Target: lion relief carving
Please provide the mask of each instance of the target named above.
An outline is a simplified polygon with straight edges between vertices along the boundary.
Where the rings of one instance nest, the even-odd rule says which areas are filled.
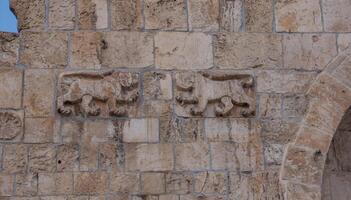
[[[243,74],[232,74],[222,71],[203,71],[201,72],[182,72],[176,74],[176,94],[175,98],[176,102],[176,111],[179,116],[218,116],[222,117],[226,116],[247,117],[255,115],[255,107],[254,80],[251,75]]]
[[[57,98],[57,109],[60,114],[65,115],[76,115],[80,114],[84,116],[96,116],[100,115],[102,111],[102,107],[106,107],[107,115],[116,116],[123,116],[127,114],[127,105],[134,103],[137,99],[139,95],[138,82],[138,75],[134,73],[111,71],[101,72],[86,72],[82,71],[74,72],[65,72],[60,75],[59,80],[59,94]]]

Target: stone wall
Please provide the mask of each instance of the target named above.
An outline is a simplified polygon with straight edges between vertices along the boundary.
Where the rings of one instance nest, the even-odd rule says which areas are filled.
[[[190,200],[201,199],[216,200],[287,199],[278,177],[287,143],[293,141],[309,103],[308,88],[317,76],[336,55],[346,49],[351,41],[351,24],[351,1],[345,0],[120,0],[11,0],[11,6],[18,19],[20,35],[0,33],[0,199],[11,200],[64,200],[68,199],[115,200]],[[308,199],[301,190],[295,189],[297,197],[289,199]]]

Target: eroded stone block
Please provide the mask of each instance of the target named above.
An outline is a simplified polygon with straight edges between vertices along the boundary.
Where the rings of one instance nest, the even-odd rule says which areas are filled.
[[[55,160],[56,154],[55,148],[53,145],[47,144],[35,144],[30,147],[29,152],[29,171],[33,173],[46,172],[54,172],[56,167],[56,158]]]
[[[272,8],[273,4],[272,0],[244,0],[245,18],[245,28],[247,32],[272,32],[273,18],[273,10]]]
[[[194,182],[191,174],[185,173],[186,172],[178,173],[173,173],[171,172],[166,174],[166,192],[169,193],[182,194],[186,194],[193,190]]]
[[[113,172],[110,178],[110,190],[114,192],[129,193],[135,193],[139,192],[139,175],[136,173],[123,173]]]
[[[111,25],[112,30],[137,30],[141,29],[143,25],[142,8],[142,4],[141,0],[127,0],[129,1],[121,0],[114,0],[110,2],[111,12]]]
[[[20,108],[21,106],[21,102],[22,78],[23,74],[22,70],[14,69],[10,69],[2,68],[4,69],[0,69],[0,95],[1,93],[0,100],[0,108]]]
[[[65,144],[57,146],[57,160],[56,167],[58,172],[71,171],[78,171],[79,169],[79,146],[76,144]]]
[[[0,67],[14,67],[17,61],[17,60],[19,45],[18,35],[17,34],[7,33],[0,33],[0,47],[1,45],[0,54]]]
[[[124,122],[123,131],[123,142],[130,142],[128,143],[135,142],[158,142],[159,140],[159,123],[158,119],[154,118],[147,118],[145,119],[131,119]]]
[[[72,29],[74,28],[75,14],[75,1],[73,0],[50,0],[49,5],[49,27],[52,29]]]
[[[172,99],[172,78],[170,73],[158,72],[154,71],[156,72],[146,72],[144,75],[144,98],[147,99],[157,99],[168,100]]]
[[[218,118],[206,118],[205,120],[204,127],[207,140],[212,141],[231,141],[239,143],[244,143],[249,141],[250,134],[249,127],[249,120],[245,119],[240,119],[232,118],[228,119]]]
[[[10,175],[2,174],[0,176],[0,196],[4,196],[2,197],[6,199],[6,196],[11,196],[13,194],[14,188],[13,189],[14,183],[14,175]]]
[[[2,167],[4,172],[9,174],[10,173],[25,173],[26,171],[28,161],[27,156],[28,158],[28,149],[26,145],[20,144],[11,144],[7,145],[4,145],[3,150],[3,163]]]
[[[0,140],[7,141],[20,141],[22,137],[23,133],[23,122],[24,112],[20,110],[16,111],[17,110],[0,110]]]
[[[249,117],[255,115],[255,102],[254,81],[252,76],[247,74],[241,74],[216,71],[204,71],[199,73],[185,72],[176,73],[175,109],[176,115],[189,117],[194,116],[208,116],[206,117],[223,116]]]
[[[80,0],[77,2],[78,10],[78,23],[79,29],[103,29],[108,28],[108,1],[106,0]]]
[[[227,175],[223,172],[210,172],[206,171],[208,172],[201,172],[194,175],[194,183],[195,191],[196,193],[213,194],[226,194],[227,188]]]
[[[38,181],[38,174],[29,173],[27,174],[22,174],[16,175],[15,187],[16,189],[16,195],[21,196],[33,196],[37,195]]]
[[[18,21],[18,26],[19,30],[30,29],[40,30],[44,29],[45,17],[45,0],[30,0],[32,1],[24,0],[10,0],[10,7],[13,9]]]
[[[212,31],[217,31],[219,28],[219,1],[221,0],[190,0],[189,3],[188,7],[189,11],[189,29],[191,30]]]
[[[55,120],[52,118],[26,118],[25,121],[25,129],[24,142],[29,143],[48,143],[53,142],[53,135]]]
[[[165,193],[165,174],[163,173],[145,173],[141,175],[141,181],[142,193],[149,194],[160,194]]]
[[[259,116],[262,118],[277,118],[281,117],[282,103],[282,99],[281,95],[277,94],[262,94],[260,95],[259,106]]]
[[[75,173],[74,176],[74,192],[77,194],[102,194],[108,191],[108,175],[104,172],[81,172],[79,173]]]
[[[176,165],[175,165],[177,170],[202,170],[209,169],[210,161],[210,153],[209,144],[207,143],[202,143],[198,142],[200,143],[184,143],[176,144],[175,149],[175,159]]]

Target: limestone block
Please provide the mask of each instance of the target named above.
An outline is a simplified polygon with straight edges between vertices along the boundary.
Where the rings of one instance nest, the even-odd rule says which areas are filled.
[[[188,7],[189,11],[189,28],[190,30],[211,31],[218,31],[219,27],[219,4],[220,0],[190,0],[189,3]]]
[[[63,195],[72,194],[73,190],[73,175],[70,173],[41,173],[39,174],[38,185],[38,191],[39,195]]]
[[[209,144],[200,142],[198,143],[184,143],[176,144],[175,147],[175,164],[176,170],[204,170],[209,169],[210,163],[210,153]]]
[[[320,188],[296,183],[288,183],[286,189],[287,198],[289,199],[300,200],[310,200],[321,199]]]
[[[242,20],[243,22],[243,14],[242,16],[243,10],[243,0],[227,1],[229,0],[220,0],[220,17],[219,19],[220,29],[223,30],[230,32],[239,32],[241,29],[243,25]]]
[[[111,174],[110,181],[110,189],[112,192],[131,193],[135,193],[139,192],[139,175],[135,173],[124,173],[114,172]]]
[[[182,195],[180,196],[180,200],[202,200],[200,199],[207,200],[224,200],[226,199],[225,195],[215,195],[211,194],[213,195],[196,194],[192,195],[190,194],[188,195]]]
[[[212,141],[233,141],[239,143],[248,142],[249,140],[249,121],[246,119],[242,119],[232,118],[228,119],[218,118],[206,118],[204,124],[205,128],[205,132],[207,140]]]
[[[21,35],[23,49],[20,55],[19,60],[20,63],[25,65],[29,68],[64,68],[67,64],[67,53],[68,47],[67,43],[68,39],[67,34],[63,32],[23,32]]]
[[[75,173],[74,176],[74,190],[75,194],[102,194],[108,191],[108,175],[104,172],[81,172],[79,173]]]
[[[283,47],[284,55],[284,60],[285,68],[293,69],[314,70],[323,70],[330,61],[337,55],[336,40],[335,35],[329,34],[303,34],[305,35],[297,34],[291,34],[287,35],[284,35],[283,39],[284,43],[284,49]]]
[[[78,171],[79,169],[79,146],[76,144],[62,144],[57,147],[57,162],[56,167],[58,172],[71,171]]]
[[[130,119],[124,122],[123,133],[123,142],[158,142],[159,140],[159,123],[158,119],[154,118],[146,118],[142,119]]]
[[[108,1],[106,0],[80,0],[77,2],[78,16],[78,23],[79,29],[103,29],[108,28]]]
[[[171,144],[125,144],[125,151],[126,169],[129,171],[133,171],[137,170],[144,171],[167,171],[173,169],[173,152]]]
[[[277,94],[266,94],[264,93],[260,95],[259,106],[259,116],[262,118],[277,118],[281,117],[282,103],[282,99],[281,95]]]
[[[21,106],[21,102],[22,78],[23,74],[22,70],[14,69],[10,69],[2,68],[4,69],[0,69],[0,95],[1,93],[0,102],[0,107],[3,108],[20,108]]]
[[[185,172],[181,172],[177,173],[173,172],[170,172],[166,174],[166,191],[167,193],[184,194],[190,193],[193,189],[194,185],[194,181],[191,174],[189,174]]]
[[[165,69],[203,69],[207,69],[213,66],[212,45],[211,46],[212,41],[211,36],[207,35],[203,33],[195,33],[173,32],[158,32],[155,37],[155,62],[156,68]]]
[[[18,21],[18,26],[19,30],[30,29],[36,30],[40,30],[44,29],[45,17],[45,0],[34,0],[30,1],[26,0],[10,0],[10,7],[13,9]]]
[[[232,116],[237,117],[249,117],[255,115],[255,102],[254,81],[252,76],[247,74],[239,74],[235,72],[213,71],[203,71],[198,73],[186,72],[180,72],[175,75],[176,82],[175,91],[175,111],[177,115],[186,117],[199,116],[213,117],[217,116],[224,117]]]
[[[168,73],[153,71],[155,72],[146,72],[143,77],[144,85],[144,98],[147,99],[157,99],[168,100],[172,99],[172,78],[170,73]]]
[[[18,36],[17,34],[7,33],[0,33],[0,43],[1,47],[0,52],[0,67],[14,67],[17,61],[18,52],[19,46],[19,41]]]
[[[15,187],[16,189],[16,195],[21,196],[33,196],[37,195],[38,181],[38,175],[36,174],[29,173],[27,174],[22,174],[16,175]]]
[[[279,32],[318,32],[322,31],[322,27],[321,8],[318,0],[300,0],[294,1],[278,0],[275,5],[275,12],[276,18],[275,16],[276,30]]]
[[[247,32],[272,32],[273,18],[273,11],[272,7],[273,3],[272,0],[244,0],[245,20],[245,28]]]
[[[141,175],[141,181],[142,193],[147,194],[160,194],[165,193],[165,174],[163,173],[145,173]]]
[[[211,172],[205,171],[207,172],[201,172],[194,175],[194,182],[195,192],[203,194],[214,194],[212,193],[219,194],[226,194],[227,190],[227,175],[223,172]]]
[[[99,116],[103,117],[114,116],[126,116],[133,115],[133,109],[136,113],[136,102],[139,96],[139,92],[138,75],[135,73],[110,71],[77,71],[60,73],[58,84],[57,111],[64,116],[81,116],[85,117],[90,116]]]
[[[48,143],[53,142],[53,136],[54,126],[55,120],[52,118],[26,118],[25,121],[25,127],[24,142],[29,143]]]
[[[186,4],[183,0],[165,0],[161,1],[157,0],[145,0],[144,12],[145,18],[145,29],[152,29],[175,30],[187,30],[187,25]]]
[[[347,57],[334,71],[332,74],[333,74],[333,77],[337,77],[338,80],[351,87],[351,80],[349,78],[351,74],[351,66],[350,68],[351,61],[351,57]]]
[[[264,150],[263,150],[265,162],[267,165],[268,166],[281,165],[285,148],[285,146],[286,145],[273,143],[268,141],[269,142],[265,142],[263,146],[264,146]]]
[[[62,142],[68,144],[78,144],[84,129],[84,124],[82,121],[70,120],[66,120],[62,122],[61,128],[61,132]]]
[[[114,0],[110,2],[111,16],[111,25],[112,30],[138,30],[142,28],[143,27],[142,2],[141,0],[127,0],[129,1],[121,0]]]
[[[140,111],[141,111],[140,116],[143,117],[165,117],[169,116],[172,111],[172,101],[170,100],[164,100],[144,99],[143,104]],[[145,95],[145,90],[144,89],[144,93]],[[144,97],[145,98],[147,96],[144,96]]]
[[[340,0],[336,2],[331,0],[323,0],[322,3],[323,10],[324,24],[325,30],[329,32],[350,32],[351,30],[351,25],[348,23],[351,19],[351,13],[349,12],[351,8],[351,2],[346,0]]]
[[[55,75],[55,71],[51,70],[41,69],[29,69],[25,71],[24,80],[24,95],[23,104],[26,112],[26,116],[31,117],[44,117],[53,115],[53,107],[54,95]]]
[[[49,5],[49,27],[52,29],[73,29],[75,25],[75,1],[73,0],[50,0]]]
[[[307,96],[305,95],[293,95],[289,94],[291,95],[285,95],[283,98],[283,105],[282,103],[283,111],[283,116],[288,117],[303,117],[308,107],[309,100]]]
[[[297,137],[295,143],[296,145],[301,146],[308,147],[314,149],[319,150],[323,153],[327,154],[332,140],[334,138],[330,135],[321,133],[318,129],[316,129],[309,127],[301,127],[297,133]]]
[[[300,126],[300,125],[299,121],[290,120],[278,119],[265,119],[260,121],[260,123],[262,127],[262,138],[267,142],[274,144],[286,144],[294,140],[295,138],[295,134]]]
[[[118,146],[115,141],[111,140],[110,141],[99,144],[99,166],[100,168],[105,170],[112,169],[117,170],[119,169],[117,165],[117,155],[116,150],[118,147]]]
[[[252,33],[248,34],[240,33],[220,33],[215,36],[214,42],[214,65],[224,69],[237,69],[252,68],[267,67],[272,68],[281,67],[282,63],[282,56],[281,35],[275,34],[262,34]]]
[[[13,189],[14,183],[14,176],[12,175],[1,174],[0,179],[0,196],[4,196],[2,197],[6,199],[6,196],[11,196],[13,194],[14,188]]]
[[[8,174],[11,173],[25,173],[26,171],[28,160],[27,162],[28,153],[27,146],[22,144],[7,144],[9,145],[4,145],[3,150],[3,162],[2,169],[3,167],[3,172]]]
[[[350,46],[351,42],[351,34],[346,33],[344,34],[338,34],[337,39],[337,44],[339,51],[343,51],[347,49]]]
[[[9,141],[16,142],[20,141],[23,135],[23,122],[24,112],[21,110],[0,110],[0,140],[3,141]]]
[[[159,200],[179,200],[179,196],[177,195],[168,194],[164,195],[159,195]]]
[[[29,149],[29,161],[28,163],[29,171],[33,173],[46,172],[54,172],[56,167],[56,158],[55,160],[56,155],[55,146],[48,144],[34,144],[36,145],[32,145]]]

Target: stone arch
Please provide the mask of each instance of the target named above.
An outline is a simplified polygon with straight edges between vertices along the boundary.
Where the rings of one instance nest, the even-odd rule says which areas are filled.
[[[348,48],[336,56],[327,66],[322,73],[319,74],[311,85],[307,93],[310,99],[309,106],[297,133],[296,139],[288,145],[285,151],[280,174],[280,179],[283,186],[285,199],[292,200],[314,200],[321,199],[321,190],[324,166],[329,147],[340,122],[351,105],[351,48]]]

